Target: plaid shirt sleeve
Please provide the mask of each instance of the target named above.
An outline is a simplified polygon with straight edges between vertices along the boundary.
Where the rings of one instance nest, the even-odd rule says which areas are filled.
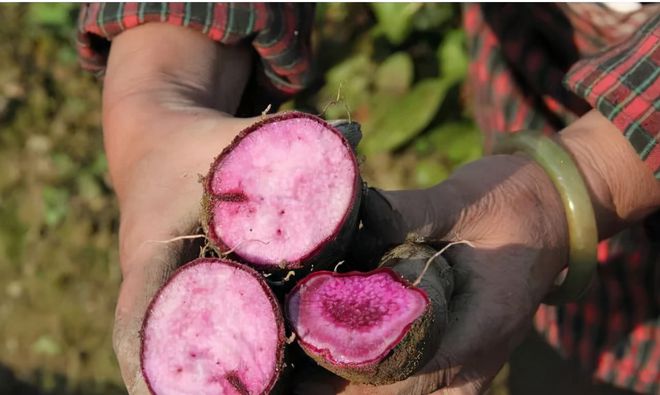
[[[297,93],[306,86],[310,77],[310,34],[314,13],[314,6],[309,4],[275,3],[90,3],[82,6],[79,17],[77,41],[77,47],[82,68],[100,76],[104,73],[111,40],[125,30],[148,22],[162,22],[190,28],[199,31],[215,41],[225,44],[236,44],[243,41],[250,42],[261,58],[261,66],[259,80],[287,96]]]
[[[660,15],[656,15],[647,23],[630,39],[612,48],[576,63],[569,72],[565,80],[567,87],[589,102],[593,108],[597,109],[621,130],[645,163],[650,167],[656,178],[660,180],[660,94],[660,25]]]

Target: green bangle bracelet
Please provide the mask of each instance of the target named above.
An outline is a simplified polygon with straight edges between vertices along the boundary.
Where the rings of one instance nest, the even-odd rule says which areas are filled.
[[[597,265],[597,245],[598,241],[595,217],[589,194],[581,175],[569,154],[558,144],[551,139],[536,131],[524,131],[519,133],[503,135],[498,140],[495,147],[495,152],[501,154],[510,154],[521,152],[529,156],[542,167],[552,181],[559,194],[564,205],[568,227],[569,243],[569,259],[568,270],[562,283],[554,287],[546,297],[543,303],[552,304],[558,304],[576,300],[582,296],[588,287]]]

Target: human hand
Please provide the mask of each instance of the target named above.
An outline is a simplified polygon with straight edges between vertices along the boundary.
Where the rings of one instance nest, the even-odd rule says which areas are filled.
[[[235,109],[249,71],[247,52],[218,47],[196,33],[177,31],[175,27],[150,24],[122,34],[113,44],[104,93],[104,129],[111,174],[120,203],[122,214],[120,230],[120,257],[124,278],[118,302],[114,342],[124,379],[130,392],[134,394],[148,393],[139,369],[139,329],[148,301],[177,265],[196,255],[198,251],[188,239],[159,243],[195,232],[201,187],[197,182],[197,175],[205,173],[213,156],[232,139],[234,134],[255,120],[239,120],[229,116]],[[506,274],[518,274],[519,281],[537,293],[544,293],[520,279],[516,264],[490,266],[492,270],[486,270],[485,257],[517,236],[499,239],[490,237],[478,238],[486,228],[475,223],[490,223],[492,228],[505,224],[517,224],[511,217],[505,221],[485,221],[480,217],[479,203],[488,209],[494,198],[475,197],[470,185],[483,183],[481,172],[491,171],[488,165],[463,180],[445,184],[446,193],[436,195],[444,199],[454,193],[443,210],[429,203],[431,194],[420,194],[406,202],[422,210],[405,210],[403,204],[389,203],[391,215],[373,214],[386,212],[378,208],[378,195],[372,194],[366,208],[367,231],[380,228],[385,241],[394,242],[412,230],[423,236],[468,239],[481,253],[474,257],[475,264],[462,264],[456,268],[459,279],[455,318],[462,320],[452,326],[459,327],[474,317],[464,307],[470,301],[490,301],[486,296],[493,294],[473,287],[501,283],[496,276]],[[487,373],[500,363],[489,363],[483,368],[470,368],[469,361],[479,355],[479,342],[469,339],[480,338],[481,331],[466,331],[453,348],[442,346],[435,359],[415,378],[376,390],[385,393],[425,390],[446,383],[455,388],[477,388],[488,382]],[[510,257],[526,262],[551,261],[550,256],[562,250],[557,241],[547,254],[519,249],[521,256],[509,252]],[[521,265],[543,284],[550,284],[558,269],[556,265]],[[494,344],[505,335],[517,332],[515,323],[507,323],[501,331],[491,330]],[[453,261],[464,261],[461,254],[470,255],[472,250],[457,247],[447,257]],[[150,61],[168,52],[174,52],[153,70]],[[563,210],[550,210],[554,215],[547,218],[550,223],[563,219]],[[523,193],[522,200],[531,199],[535,207],[540,206],[535,193]],[[366,393],[358,386],[343,386],[344,393]],[[395,202],[397,193],[384,193],[380,202]],[[208,59],[208,63],[179,62],[183,59]],[[503,177],[514,179],[512,189],[516,191],[518,178],[504,172]],[[510,312],[518,318],[525,315],[527,305],[522,301],[521,314]],[[505,228],[503,234],[520,233],[520,228]],[[542,230],[554,235],[553,226],[541,226]],[[541,297],[533,297],[529,305],[536,306]],[[136,35],[152,36],[150,40],[135,39]],[[522,189],[537,184],[522,182]],[[500,356],[508,353],[494,350],[493,355]],[[227,89],[234,94],[217,93]],[[507,254],[499,254],[499,263]],[[214,55],[205,58],[200,53]],[[408,199],[406,192],[399,196]]]
[[[492,379],[524,336],[531,323],[532,316],[566,261],[566,228],[561,201],[551,182],[542,170],[528,160],[518,156],[494,156],[480,160],[459,170],[447,181],[429,190],[391,192],[371,190],[367,193],[363,216],[364,227],[356,246],[368,246],[380,252],[387,246],[399,244],[412,232],[419,239],[432,243],[440,241],[467,241],[470,245],[456,245],[449,248],[445,256],[453,266],[456,289],[451,301],[449,325],[434,357],[418,374],[402,382],[379,387],[351,384],[323,372],[308,373],[314,378],[303,379],[298,393],[383,394],[427,394],[431,393],[478,394],[485,390]]]
[[[126,268],[118,302],[115,329],[115,349],[123,371],[129,371],[124,375],[127,386],[132,393],[143,393],[146,389],[140,369],[140,330],[150,302],[175,269],[197,257],[202,246],[198,241],[204,238],[200,228],[201,176],[206,173],[215,156],[227,145],[225,139],[227,135],[234,135],[257,122],[259,118],[241,119],[233,118],[221,113],[200,110],[192,117],[187,113],[168,113],[170,121],[181,125],[184,132],[171,133],[169,139],[157,144],[138,159],[125,176],[130,181],[124,181],[119,193],[122,210],[120,237],[122,248],[122,263]],[[360,129],[345,121],[333,121],[333,125],[354,145],[360,138]],[[205,141],[202,146],[197,141]]]
[[[206,174],[213,159],[227,144],[228,139],[256,120],[232,118],[225,114],[200,110],[200,112],[173,114],[169,118],[180,126],[180,132],[169,134],[168,139],[156,145],[137,160],[124,175],[127,179],[122,181],[119,196],[121,211],[119,238],[123,278],[117,302],[113,338],[114,347],[127,388],[131,394],[148,394],[140,369],[140,331],[146,310],[151,299],[176,268],[198,256],[203,238],[195,235],[200,233],[200,206],[202,191],[200,176]]]
[[[202,187],[198,176],[206,174],[214,157],[229,144],[238,132],[256,120],[233,118],[250,72],[250,53],[248,48],[220,46],[203,35],[189,29],[166,24],[150,23],[126,31],[114,39],[108,61],[103,94],[103,122],[105,147],[111,178],[120,205],[119,256],[123,276],[116,307],[113,343],[125,384],[130,394],[149,394],[140,370],[140,329],[149,301],[175,268],[199,255],[200,239],[191,238],[198,230]]]
[[[351,384],[325,372],[314,370],[303,376],[299,393],[340,394],[474,394],[483,392],[531,325],[531,317],[567,261],[567,229],[563,206],[550,180],[541,168],[523,157],[504,155],[484,158],[457,171],[450,179],[429,190],[389,192],[370,191],[365,200],[362,232],[353,251],[365,249],[381,252],[388,246],[400,243],[412,232],[420,239],[433,243],[439,241],[468,241],[471,245],[452,245],[445,255],[454,268],[455,290],[450,307],[449,326],[434,358],[415,376],[390,386],[374,387]],[[593,205],[600,239],[606,238],[658,209],[660,205],[660,185],[618,129],[597,111],[592,111],[562,131],[556,138],[573,157],[584,179]]]
[[[112,181],[119,201],[121,215],[119,235],[120,261],[123,277],[116,308],[113,343],[125,385],[131,394],[149,394],[140,366],[140,332],[144,316],[151,299],[176,268],[198,256],[201,238],[197,238],[202,190],[198,177],[207,173],[213,160],[233,139],[237,133],[258,120],[233,118],[250,71],[250,53],[247,48],[219,46],[200,34],[187,29],[163,24],[148,24],[124,32],[113,41],[104,87],[104,137]],[[355,145],[359,139],[359,132],[346,127],[348,141]]]

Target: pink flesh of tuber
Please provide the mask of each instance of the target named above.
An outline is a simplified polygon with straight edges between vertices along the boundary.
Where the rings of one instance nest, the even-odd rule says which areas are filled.
[[[151,391],[157,395],[178,394],[267,394],[277,379],[282,363],[284,339],[284,329],[280,309],[272,293],[259,274],[253,270],[231,261],[218,259],[199,259],[186,265],[173,275],[152,301],[143,325],[142,336],[142,366],[143,374]]]
[[[433,248],[421,244],[405,243],[388,252],[380,261],[380,268],[367,273],[354,272],[343,274],[331,272],[316,272],[302,279],[287,296],[286,307],[286,316],[304,352],[326,369],[350,381],[378,385],[389,384],[406,379],[416,373],[433,357],[448,324],[448,305],[454,286],[453,272],[446,260],[437,254]]]
[[[300,113],[290,113],[267,119],[247,130],[215,160],[207,180],[206,191],[210,203],[207,208],[207,226],[210,239],[224,252],[230,250],[242,260],[261,270],[296,269],[304,266],[305,262],[334,241],[345,226],[354,226],[359,187],[359,173],[355,157],[350,146],[337,130],[318,118]]]
[[[308,348],[321,355],[333,364],[358,366],[376,363],[383,359],[399,342],[411,326],[427,309],[429,301],[424,292],[407,284],[394,272],[389,269],[380,269],[369,274],[353,272],[346,274],[338,274],[330,272],[317,272],[305,278],[290,294],[287,304],[287,315],[300,341]]]

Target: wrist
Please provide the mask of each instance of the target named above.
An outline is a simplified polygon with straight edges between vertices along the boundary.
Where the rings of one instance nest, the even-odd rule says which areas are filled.
[[[569,126],[556,136],[556,141],[570,153],[582,175],[590,195],[596,219],[600,240],[609,237],[633,223],[642,219],[660,206],[660,183],[656,181],[650,170],[641,160],[630,144],[616,126],[599,113],[594,110]]]
[[[177,26],[166,23],[148,23],[124,31],[114,39],[108,59],[103,91],[104,111],[137,97],[144,99],[140,104],[145,105],[153,104],[172,109],[194,107],[214,109],[232,114],[236,111],[251,71],[251,53],[247,45],[224,46],[189,28]]]

